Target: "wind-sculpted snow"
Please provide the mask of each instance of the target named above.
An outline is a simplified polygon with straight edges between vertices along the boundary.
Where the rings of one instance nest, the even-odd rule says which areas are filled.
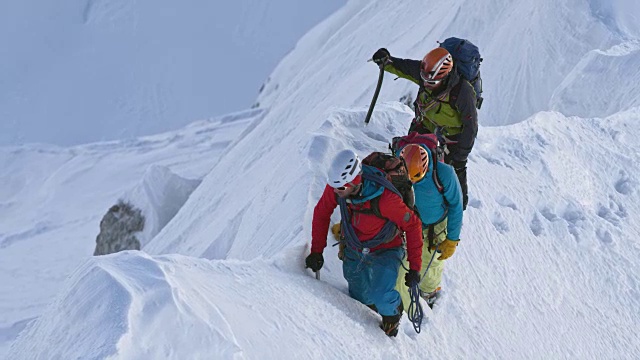
[[[153,164],[149,166],[140,182],[120,198],[117,204],[111,207],[100,223],[101,232],[98,236],[96,250],[93,255],[103,255],[124,250],[139,250],[153,238],[173,217],[183,205],[189,196],[199,184],[201,180],[185,179],[174,173],[167,167]]]
[[[329,285],[303,274],[281,271],[276,264],[268,262],[210,261],[174,255],[153,258],[139,252],[123,252],[89,260],[73,274],[66,288],[40,318],[29,325],[12,346],[7,359],[28,359],[106,358],[129,359],[203,359],[348,358],[358,354],[367,358],[412,358],[422,344],[430,344],[427,338],[419,342],[410,337],[394,340],[386,338],[376,326],[377,316],[364,306],[351,300],[349,296]],[[405,348],[402,353],[397,353],[398,343]]]
[[[640,358],[640,345],[635,329],[640,328],[640,224],[634,215],[639,213],[640,108],[623,105],[618,110],[603,103],[577,103],[571,110],[613,115],[574,117],[548,111],[551,97],[582,92],[598,84],[577,81],[585,72],[607,64],[635,64],[634,38],[617,22],[620,10],[636,11],[638,5],[604,7],[598,14],[599,1],[476,2],[455,0],[417,11],[414,2],[353,1],[305,37],[273,73],[259,100],[264,108],[246,116],[251,122],[224,142],[208,141],[225,127],[199,128],[126,142],[97,144],[86,148],[72,148],[58,158],[59,149],[42,148],[10,154],[1,177],[8,180],[0,211],[12,215],[8,230],[1,228],[0,282],[10,288],[2,293],[0,335],[8,337],[29,322],[9,357],[38,356],[140,358],[459,358]],[[397,339],[388,339],[377,327],[380,317],[348,296],[335,247],[327,247],[320,282],[302,264],[310,239],[313,207],[325,185],[327,168],[335,152],[350,147],[363,156],[373,150],[385,150],[392,136],[405,134],[413,111],[394,101],[416,88],[414,84],[387,76],[370,124],[363,125],[378,69],[365,61],[382,45],[398,56],[417,58],[449,34],[470,38],[482,48],[486,103],[481,111],[478,138],[469,160],[469,204],[456,254],[446,264],[441,302],[426,313],[421,335],[415,334],[405,316]],[[79,269],[43,315],[42,311],[84,250],[74,242],[94,237],[98,215],[126,190],[151,162],[159,162],[184,178],[197,179],[207,174],[170,222],[144,247],[153,257],[135,251],[92,259]],[[88,298],[98,305],[101,299],[88,296],[86,283],[100,282],[116,310],[97,307],[97,321],[74,310]],[[612,96],[627,99],[635,85],[631,82],[612,89]],[[86,194],[107,179],[118,186],[102,189],[100,200]],[[20,159],[39,169],[21,172]],[[109,178],[95,169],[116,168]],[[50,333],[59,348],[44,342]],[[90,149],[101,156],[84,157]],[[67,247],[62,256],[52,250]],[[73,343],[65,333],[81,338]]]
[[[440,306],[426,316],[422,335],[415,336],[404,318],[405,334],[423,349],[447,349],[447,357],[464,357],[488,351],[497,358],[622,357],[640,353],[640,346],[632,329],[640,326],[640,267],[636,260],[640,255],[640,244],[635,234],[640,233],[640,226],[631,214],[640,212],[638,153],[639,140],[634,135],[640,121],[639,107],[602,119],[569,118],[555,112],[540,113],[516,125],[492,128],[482,127],[469,163],[470,200],[458,249],[447,265],[444,281],[445,296]],[[171,223],[149,245],[154,252],[175,252],[218,259],[276,258],[278,263],[288,263],[287,272],[300,273],[310,234],[312,209],[325,184],[325,173],[332,156],[341,148],[353,148],[363,156],[373,150],[385,150],[392,135],[405,133],[412,114],[405,105],[379,103],[369,126],[362,124],[367,108],[330,109],[303,138],[289,137],[290,141],[275,141],[276,133],[260,132],[264,145],[261,152],[242,152],[242,157],[221,161],[205,179]],[[326,248],[322,279],[345,292],[340,263],[335,256],[335,248]],[[260,176],[260,188],[241,177],[231,181],[216,175],[222,169],[229,169],[232,163]],[[318,323],[334,322],[333,315],[318,314]],[[325,344],[332,349],[339,345],[328,339]],[[433,350],[422,350],[421,356],[429,356]],[[265,156],[275,160],[267,168]],[[288,166],[279,165],[283,157]],[[247,144],[240,141],[236,150]],[[350,356],[360,355],[355,348]],[[341,323],[340,328],[354,329]],[[369,324],[367,316],[359,318]],[[248,143],[254,141],[250,132]],[[535,344],[547,344],[542,349]]]
[[[233,152],[242,147],[237,158],[230,156],[224,157],[194,192],[181,210],[167,226],[144,250],[154,254],[173,253],[216,259],[233,258],[247,260],[259,257],[272,257],[290,246],[307,240],[310,233],[309,224],[313,204],[320,195],[325,185],[325,173],[333,155],[342,148],[352,147],[362,155],[374,150],[385,151],[392,136],[405,133],[411,118],[411,109],[398,103],[388,104],[379,104],[369,126],[364,126],[365,109],[333,109],[316,116],[318,123],[308,132],[299,127],[260,123],[246,138],[229,151]],[[250,144],[259,142],[264,145],[259,147]],[[283,131],[271,131],[273,127]]]
[[[570,113],[585,116],[605,116],[637,105],[625,102],[631,95],[610,106],[604,100],[626,93],[636,94],[637,55],[631,60],[603,58],[596,64],[603,69],[603,77],[598,77],[594,67],[594,75],[583,79],[573,72],[591,52],[606,49],[640,38],[639,25],[624,26],[640,9],[635,1],[570,0],[566,1],[542,0],[524,3],[510,0],[490,1],[456,0],[425,5],[410,1],[381,2],[353,1],[302,38],[295,49],[276,68],[258,99],[261,106],[269,107],[280,102],[305,103],[308,96],[317,101],[328,100],[326,106],[350,107],[368,105],[375,86],[378,70],[374,64],[366,62],[379,47],[386,47],[394,57],[420,59],[440,42],[450,36],[465,37],[478,45],[484,60],[481,66],[485,101],[479,115],[480,124],[497,125],[517,123],[538,112],[549,110],[549,101],[560,86],[566,93],[597,94],[602,87],[602,82],[611,81],[602,95],[603,99],[592,104],[593,97],[567,99]],[[393,81],[394,75],[386,74],[379,100],[384,101],[398,101],[409,92],[415,96],[416,84],[404,80]],[[624,71],[614,74],[621,65],[629,66],[630,81],[617,81],[629,75]]]
[[[45,313],[29,325],[12,346],[8,359],[88,358],[138,359],[143,358],[189,359],[210,358],[413,358],[420,357],[471,358],[489,353],[496,358],[636,358],[640,349],[634,329],[640,327],[640,243],[637,237],[640,225],[632,216],[640,211],[637,151],[640,141],[629,129],[637,129],[640,119],[639,107],[604,119],[567,118],[557,113],[541,113],[517,125],[483,129],[469,163],[471,205],[467,212],[460,246],[446,267],[443,297],[433,311],[427,310],[421,333],[417,335],[404,317],[399,338],[389,340],[377,327],[380,317],[348,296],[334,247],[327,248],[319,282],[301,264],[309,230],[307,214],[304,229],[286,234],[274,222],[272,232],[283,232],[283,238],[266,238],[260,243],[239,235],[230,243],[229,256],[239,258],[235,245],[248,251],[257,246],[265,258],[251,261],[197,259],[177,255],[149,256],[139,252],[125,252],[93,259],[77,270]],[[310,134],[302,155],[326,166],[336,149],[349,146],[364,154],[373,149],[383,150],[387,134],[403,131],[411,113],[399,104],[381,104],[368,128],[361,125],[366,109],[335,109]],[[324,183],[324,172],[319,167],[310,173],[309,201],[318,195]],[[190,214],[203,213],[193,196],[180,211]],[[212,183],[209,176],[193,195],[204,196]],[[281,217],[303,216],[296,211],[275,209]],[[263,199],[277,207],[277,193]],[[173,220],[188,232],[192,225]],[[196,234],[187,232],[181,239],[190,239]]]
[[[96,258],[78,268],[67,282],[65,289],[58,294],[45,312],[27,326],[13,346],[13,350],[7,355],[7,359],[33,359],[104,358],[117,352],[116,343],[128,330],[129,324],[127,311],[136,303],[135,295],[126,283],[122,282],[118,272],[111,272],[99,264],[107,263]],[[154,275],[150,269],[146,269],[146,274],[150,278]],[[151,290],[153,286],[146,286]],[[144,277],[140,281],[148,278]]]
[[[640,83],[640,40],[634,40],[625,42],[604,50],[594,50],[588,53],[568,75],[552,96],[550,103],[552,109],[566,114],[584,117],[593,116],[604,117],[620,111],[640,106],[640,94],[636,84]],[[588,84],[592,86],[584,86]]]
[[[150,165],[139,184],[127,192],[122,198],[133,204],[138,208],[141,209],[145,219],[145,226],[140,235],[142,246],[149,242],[175,215],[183,205],[194,190],[201,182],[197,179],[185,179],[174,173],[167,167],[156,165]]]
[[[121,197],[131,201],[144,211],[147,226],[139,238],[144,243],[158,232],[175,213],[199,181],[212,167],[224,152],[245,129],[264,115],[264,110],[256,109],[196,122],[178,131],[130,140],[98,143],[68,148],[40,145],[0,148],[0,285],[0,357],[25,323],[40,315],[72,270],[94,252],[96,237],[100,230],[99,224],[106,211]]]

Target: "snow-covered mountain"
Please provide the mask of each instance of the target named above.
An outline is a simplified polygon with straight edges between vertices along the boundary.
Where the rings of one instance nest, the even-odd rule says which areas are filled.
[[[144,209],[148,221],[142,235],[143,241],[158,232],[175,204],[166,199],[179,199],[183,203],[184,192],[179,191],[182,181],[170,180],[178,176],[191,180],[200,179],[210,170],[226,149],[249,126],[263,116],[264,111],[257,109],[193,123],[181,130],[132,140],[97,143],[67,148],[32,144],[18,147],[0,147],[0,275],[0,351],[8,346],[28,322],[41,315],[70,273],[93,253],[101,218],[118,199],[125,199]],[[158,204],[165,205],[160,208],[153,208]]]
[[[640,114],[637,95],[640,31],[633,19],[640,6],[630,1],[536,1],[531,4],[512,1],[458,1],[434,4],[420,1],[372,2],[353,0],[307,34],[275,70],[257,101],[263,109],[237,117],[250,121],[225,134],[229,142],[208,158],[206,141],[192,162],[188,153],[203,133],[220,142],[221,123],[206,130],[163,134],[155,155],[144,157],[147,141],[133,141],[114,158],[126,162],[111,173],[101,167],[99,187],[91,192],[81,190],[93,181],[90,176],[71,187],[71,181],[51,181],[45,174],[30,183],[32,164],[45,163],[55,168],[55,157],[37,147],[8,148],[3,158],[10,165],[21,152],[31,156],[0,175],[15,187],[4,194],[1,207],[11,229],[2,233],[3,285],[13,273],[24,276],[10,285],[24,287],[25,291],[2,290],[2,334],[12,345],[7,358],[293,358],[639,358],[640,344],[635,331],[640,325],[640,236],[638,177]],[[400,337],[390,340],[377,328],[378,316],[348,297],[335,248],[327,248],[320,282],[302,267],[310,239],[312,210],[324,186],[326,169],[333,155],[342,148],[352,148],[361,154],[385,149],[391,136],[405,133],[413,112],[397,100],[416,89],[408,82],[387,75],[370,125],[362,124],[375,84],[378,68],[365,62],[378,47],[385,46],[396,56],[418,58],[450,34],[469,37],[482,49],[485,104],[480,113],[480,130],[469,164],[470,206],[465,215],[461,245],[446,267],[442,302],[426,315],[422,333],[417,335],[405,317]],[[203,179],[174,217],[139,251],[90,258],[98,219],[114,199],[141,182],[146,166],[176,148],[185,151],[166,165],[181,178]],[[72,198],[75,190],[89,203],[96,192],[101,205],[83,210],[81,202],[65,211],[48,205],[34,190],[46,184]],[[84,179],[100,156],[65,162],[69,179]],[[50,223],[64,232],[36,226],[34,207],[51,218]],[[17,261],[30,255],[28,262],[46,264],[46,270],[32,271]],[[49,259],[53,248],[67,255],[65,259]],[[599,89],[606,89],[610,102],[595,96]],[[71,238],[87,250],[65,245]],[[66,151],[107,146],[95,143]],[[614,86],[605,81],[625,78]]]
[[[37,142],[66,146],[98,141],[128,139],[178,129],[193,121],[249,108],[269,74],[284,55],[292,49],[302,34],[344,4],[345,0],[331,0],[307,3],[291,0],[281,0],[265,2],[188,0],[181,2],[162,0],[76,0],[55,3],[39,0],[4,0],[0,5],[0,145],[32,143]]]

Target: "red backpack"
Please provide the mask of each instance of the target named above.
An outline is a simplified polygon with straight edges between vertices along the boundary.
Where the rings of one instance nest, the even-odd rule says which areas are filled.
[[[419,144],[423,145],[430,150],[433,159],[437,159],[437,161],[444,163],[445,146],[440,142],[435,134],[426,133],[422,134],[414,131],[405,136],[395,137],[392,140],[390,147],[391,150],[394,155],[399,156],[400,150],[409,144]],[[434,163],[432,174],[433,172],[433,180],[439,192],[443,195],[444,188],[437,174],[437,167]]]

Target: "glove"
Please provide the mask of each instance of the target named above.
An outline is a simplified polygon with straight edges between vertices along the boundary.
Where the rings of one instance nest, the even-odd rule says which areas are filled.
[[[451,257],[454,253],[459,242],[459,240],[451,240],[447,238],[447,239],[438,245],[437,249],[441,252],[441,256],[437,258],[439,259],[437,260],[445,260]]]
[[[306,264],[306,268],[310,268],[313,272],[317,272],[318,271],[322,268],[324,261],[322,253],[311,253],[305,260]]]
[[[381,65],[385,65],[390,62],[390,54],[388,50],[384,48],[381,48],[376,51],[372,57],[372,59],[376,64]]]
[[[331,231],[334,237],[337,241],[340,241],[341,239],[341,224],[342,223],[338,222],[331,227]]]
[[[420,281],[420,275],[418,271],[414,270],[408,270],[410,271],[406,273],[405,278],[405,285],[411,288],[418,285]]]

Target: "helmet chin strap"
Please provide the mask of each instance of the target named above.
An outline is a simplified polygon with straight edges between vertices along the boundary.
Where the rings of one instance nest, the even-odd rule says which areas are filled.
[[[346,190],[342,191],[337,190],[335,191],[336,193],[339,197],[348,198],[358,196],[361,191],[362,187],[362,183],[360,183],[353,188],[354,190],[348,194],[345,194]]]

